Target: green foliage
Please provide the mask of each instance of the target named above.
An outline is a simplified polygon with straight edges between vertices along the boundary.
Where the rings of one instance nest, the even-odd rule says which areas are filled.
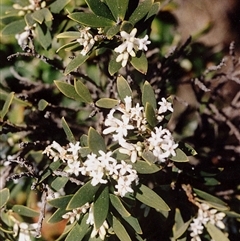
[[[237,98],[231,96],[231,100],[223,100],[225,84],[233,80],[236,88],[239,65],[232,44],[230,54],[231,64],[224,73],[223,62],[218,66],[203,70],[206,66],[219,62],[221,55],[209,47],[187,40],[181,47],[179,37],[174,31],[173,3],[162,3],[151,0],[136,1],[122,0],[97,0],[73,1],[65,0],[28,2],[21,0],[10,3],[4,0],[1,12],[7,11],[1,18],[1,31],[3,38],[2,58],[12,61],[3,61],[0,100],[1,145],[0,160],[0,239],[13,241],[25,234],[27,239],[37,240],[42,228],[42,236],[39,240],[71,241],[80,240],[98,241],[103,240],[115,241],[146,240],[189,240],[197,233],[192,224],[198,218],[201,231],[196,239],[233,241],[239,228],[239,166],[236,162],[238,155],[238,113],[234,114],[238,105]],[[177,95],[185,90],[185,86],[192,87],[191,94]],[[185,97],[194,96],[194,104],[185,102]],[[198,217],[202,212],[205,216],[204,222]],[[46,214],[47,224],[41,225]],[[230,195],[226,190],[235,190]]]

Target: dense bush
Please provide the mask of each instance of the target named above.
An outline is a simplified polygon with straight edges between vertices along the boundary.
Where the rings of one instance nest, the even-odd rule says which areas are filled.
[[[3,1],[1,24],[3,38],[1,72],[0,119],[1,123],[0,196],[0,240],[17,240],[21,241],[38,240],[64,240],[68,241],[93,240],[171,240],[188,241],[213,240],[218,241],[239,240],[240,201],[239,197],[240,183],[239,147],[240,137],[239,104],[240,62],[235,53],[234,43],[230,44],[229,53],[215,52],[213,48],[193,40],[180,41],[178,35],[174,30],[173,4],[150,0],[137,1],[121,0],[96,0],[74,1],[66,0],[46,1],[23,0],[14,2]]]

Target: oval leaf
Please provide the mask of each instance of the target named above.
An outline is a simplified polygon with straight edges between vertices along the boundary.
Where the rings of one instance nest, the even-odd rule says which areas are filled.
[[[42,99],[40,99],[40,101],[38,103],[38,110],[43,111],[49,104],[46,100]]]
[[[118,100],[109,98],[103,98],[99,99],[96,103],[96,104],[98,107],[110,109],[113,108],[117,105],[118,105]]]
[[[129,21],[134,25],[140,20],[145,17],[150,10],[152,6],[153,2],[153,0],[147,0],[140,2],[138,6],[134,11],[131,16],[130,15]]]
[[[201,198],[202,198],[207,201],[208,201],[209,204],[214,207],[218,209],[225,210],[229,209],[227,208],[227,204],[225,202],[218,198],[210,194],[198,189],[194,188],[193,187],[194,192]]]
[[[116,209],[121,216],[126,217],[130,216],[131,215],[126,209],[118,196],[111,194],[110,195],[110,199],[111,203],[115,209]]]
[[[72,99],[79,101],[84,101],[80,97],[75,90],[74,86],[65,82],[56,80],[54,80],[54,82],[57,87],[60,91],[61,92],[66,96]]]
[[[63,116],[61,120],[62,126],[63,128],[68,140],[70,141],[68,142],[74,143],[76,142],[73,134],[66,121],[64,117]]]
[[[3,188],[5,189],[0,190],[0,198],[1,196],[0,201],[0,210],[4,205],[5,207],[5,205],[7,202],[10,196],[10,193],[8,188]]]
[[[81,241],[88,232],[90,228],[89,229],[89,224],[86,223],[88,215],[85,215],[81,221],[81,223],[80,224],[76,223],[76,224],[71,230],[67,236],[65,240],[66,241]]]
[[[145,74],[147,73],[148,66],[148,62],[146,57],[143,51],[141,51],[138,57],[138,53],[136,57],[131,57],[130,63],[131,63],[134,68],[140,72],[140,73]]]
[[[112,226],[115,233],[120,240],[121,241],[130,241],[132,240],[128,234],[128,233],[125,228],[117,218],[113,216],[112,219]]]
[[[217,241],[217,240],[221,241],[219,240],[224,241],[230,241],[223,232],[214,225],[209,222],[206,224],[205,225],[205,226],[208,232],[212,238],[212,239]]]
[[[116,20],[121,19],[119,20],[124,20],[125,15],[128,8],[128,6],[129,0],[114,0],[116,1],[109,0],[105,0],[115,19]]]
[[[122,102],[124,102],[124,98],[127,96],[133,97],[132,96],[132,91],[128,83],[125,78],[124,78],[121,76],[117,78],[117,90],[120,98]]]
[[[121,62],[116,62],[116,59],[118,55],[114,52],[113,55],[112,59],[109,61],[108,70],[109,74],[112,76],[119,71],[120,68],[122,67]]]
[[[93,208],[94,224],[96,229],[99,229],[102,225],[103,223],[106,219],[108,213],[109,207],[109,191],[108,186],[102,186],[104,187],[100,189],[95,196],[94,205],[93,203]]]
[[[51,46],[52,40],[51,34],[49,29],[44,22],[43,24],[39,25],[39,23],[36,27],[36,38],[44,49],[46,50]]]
[[[129,217],[123,217],[124,220],[128,222],[133,229],[139,234],[142,234],[142,230],[137,218],[136,218],[132,216],[127,216]]]
[[[156,126],[158,122],[157,120],[155,111],[151,104],[148,102],[147,101],[145,108],[145,112],[146,118],[151,127],[155,127]]]
[[[76,80],[75,78],[74,83],[74,87],[77,93],[84,101],[84,102],[88,103],[92,103],[93,101],[90,93],[87,87],[79,80]]]
[[[141,174],[148,174],[155,173],[161,170],[157,165],[148,163],[147,162],[138,160],[137,162],[133,163],[131,163],[131,164],[136,171]]]
[[[89,57],[89,55],[86,55],[84,56],[80,54],[72,60],[70,62],[67,66],[64,73],[66,75],[68,74],[77,68],[85,62]]]
[[[105,152],[106,152],[107,149],[103,138],[94,128],[90,127],[89,129],[88,136],[88,145],[90,149],[91,149],[94,154],[99,155],[99,151],[101,150]]]
[[[150,151],[144,151],[142,155],[142,157],[147,163],[148,161],[149,166],[150,165],[156,162],[157,161],[157,157],[153,155],[154,154]]]
[[[169,158],[171,160],[177,162],[188,162],[189,160],[187,156],[181,149],[177,148],[176,151],[175,149],[176,155]]]
[[[60,11],[64,9],[64,7],[72,0],[55,0],[54,2],[49,5],[49,8],[52,13],[60,13]]]
[[[25,206],[21,205],[14,205],[12,209],[12,210],[20,215],[28,217],[35,217],[39,216],[39,212],[36,211]]]
[[[23,32],[26,25],[26,22],[23,20],[20,20],[12,22],[4,27],[2,31],[2,35],[13,35]]]
[[[145,107],[147,103],[148,102],[155,110],[157,107],[155,95],[155,93],[152,87],[148,81],[145,81],[142,89],[142,102]]]
[[[153,208],[154,208],[159,211],[161,210],[164,211],[170,211],[170,210],[169,206],[165,203],[163,199],[152,190],[146,186],[142,184],[141,184],[138,189],[136,193],[136,198],[141,202]]]
[[[91,180],[84,185],[74,194],[69,203],[67,207],[67,210],[69,210],[77,208],[82,206],[88,202],[90,202],[89,203],[93,201],[95,193],[96,193],[99,188],[99,185],[93,186],[91,184]]]
[[[87,26],[94,27],[108,27],[115,25],[115,22],[109,19],[102,17],[103,16],[98,16],[92,13],[88,13],[78,12],[77,13],[73,13],[67,16],[71,19],[77,22]]]
[[[98,0],[85,0],[87,4],[92,11],[94,13],[99,16],[105,17],[105,18],[109,19],[114,20],[113,16],[111,12],[105,3],[102,2],[104,1]]]
[[[56,208],[60,208],[65,209],[67,206],[69,202],[73,196],[72,194],[70,195],[68,195],[53,199],[49,200],[48,203],[52,206]]]

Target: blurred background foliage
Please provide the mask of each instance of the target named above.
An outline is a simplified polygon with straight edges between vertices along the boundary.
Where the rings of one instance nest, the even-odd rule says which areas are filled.
[[[184,211],[189,209],[185,207],[186,199],[185,193],[181,189],[181,184],[191,184],[195,187],[217,196],[224,200],[236,213],[240,213],[240,70],[239,52],[240,48],[240,4],[238,0],[224,1],[192,1],[174,0],[172,1],[161,1],[161,9],[152,23],[150,37],[152,42],[146,55],[149,62],[148,71],[145,76],[129,66],[122,74],[130,76],[140,85],[146,80],[150,82],[155,90],[159,89],[158,98],[165,97],[170,95],[174,96],[174,113],[169,125],[177,140],[185,141],[195,148],[198,154],[190,159],[189,164],[176,164],[183,172],[174,174],[167,169],[158,180],[151,177],[156,187],[171,206],[180,206]],[[56,55],[56,51],[62,44],[54,37],[51,49],[45,50],[36,42],[36,52],[54,61],[53,67],[37,58],[24,56],[13,57],[9,62],[6,58],[14,53],[22,52],[13,36],[1,36],[1,42],[0,109],[2,109],[8,93],[14,92],[15,96],[9,111],[1,121],[1,135],[0,166],[4,164],[7,156],[19,153],[40,168],[44,163],[41,153],[45,146],[55,140],[63,145],[67,143],[66,137],[61,125],[61,117],[65,118],[76,138],[87,132],[88,127],[101,128],[96,116],[91,118],[89,116],[95,109],[67,98],[62,95],[53,83],[54,80],[66,78],[55,66],[64,67],[71,56],[69,52],[61,51]],[[92,57],[77,70],[85,80],[95,100],[106,95],[114,78],[107,73],[107,54]],[[172,219],[171,214],[162,227],[158,225],[159,216],[155,213],[150,213],[151,219],[150,224],[144,217],[140,218],[147,240],[169,240]],[[25,204],[30,201],[34,206],[38,199],[36,192],[31,191],[25,192],[31,184],[26,177],[16,187],[13,181],[6,182],[11,191],[11,204]],[[43,240],[53,241],[66,224],[62,221],[57,228],[52,229],[47,223],[43,227]],[[20,173],[25,169],[14,164],[1,169],[0,186],[4,187],[8,176],[12,173]],[[230,217],[228,226],[229,240],[234,241],[239,240],[240,223]],[[53,22],[54,32],[60,33],[67,23],[71,30],[71,20],[59,26],[57,15]],[[64,10],[66,16],[66,9],[72,9],[75,4],[81,8],[86,6],[84,1],[76,0],[73,5],[71,1]],[[0,12],[2,17],[12,2],[7,0],[2,0]],[[161,185],[176,184],[171,197],[167,195],[169,190]],[[38,106],[41,98],[48,102],[47,107],[43,110]],[[187,221],[191,213],[185,213]],[[3,20],[0,26],[4,27]]]

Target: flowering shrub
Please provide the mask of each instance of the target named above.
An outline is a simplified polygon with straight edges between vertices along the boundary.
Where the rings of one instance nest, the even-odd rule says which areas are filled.
[[[239,198],[230,192],[225,200],[216,193],[221,177],[228,174],[227,166],[213,166],[209,169],[193,163],[196,159],[203,160],[212,154],[198,141],[201,124],[197,119],[181,123],[182,115],[176,124],[175,104],[185,104],[174,92],[178,86],[176,73],[187,71],[183,63],[191,64],[191,59],[187,59],[185,53],[191,39],[174,51],[161,56],[154,46],[161,42],[156,36],[159,30],[153,27],[161,22],[158,17],[162,12],[160,2],[149,0],[140,1],[118,0],[89,0],[72,2],[68,0],[45,1],[33,0],[16,2],[10,5],[4,2],[6,13],[2,18],[3,27],[2,32],[6,39],[15,36],[12,40],[6,40],[6,44],[17,42],[21,50],[7,57],[15,68],[4,67],[7,73],[4,81],[1,85],[1,103],[2,109],[0,114],[2,150],[0,164],[0,239],[25,241],[38,240],[64,240],[68,241],[93,240],[189,240],[193,241],[210,240],[231,240],[239,230],[239,210],[232,200],[239,204]],[[224,65],[222,61],[220,65],[208,69],[198,78],[191,78],[190,82],[199,101],[198,115],[209,124],[223,126],[223,117],[231,131],[232,161],[236,161],[236,157],[239,153],[236,142],[240,140],[235,123],[235,116],[232,121],[227,114],[218,111],[218,99],[204,94],[213,88],[206,83],[217,78]],[[239,85],[239,73],[234,71],[240,66],[235,57],[233,44],[230,50],[232,72],[221,76],[229,78]],[[11,83],[9,73],[14,80],[19,82],[17,86]],[[231,105],[231,109],[238,105],[238,97]],[[187,130],[187,134],[178,130],[181,125]],[[53,224],[55,233],[49,232]],[[231,221],[236,228],[231,230]],[[212,112],[218,113],[213,119]],[[209,133],[203,132],[204,138]],[[18,58],[28,58],[22,61]]]

